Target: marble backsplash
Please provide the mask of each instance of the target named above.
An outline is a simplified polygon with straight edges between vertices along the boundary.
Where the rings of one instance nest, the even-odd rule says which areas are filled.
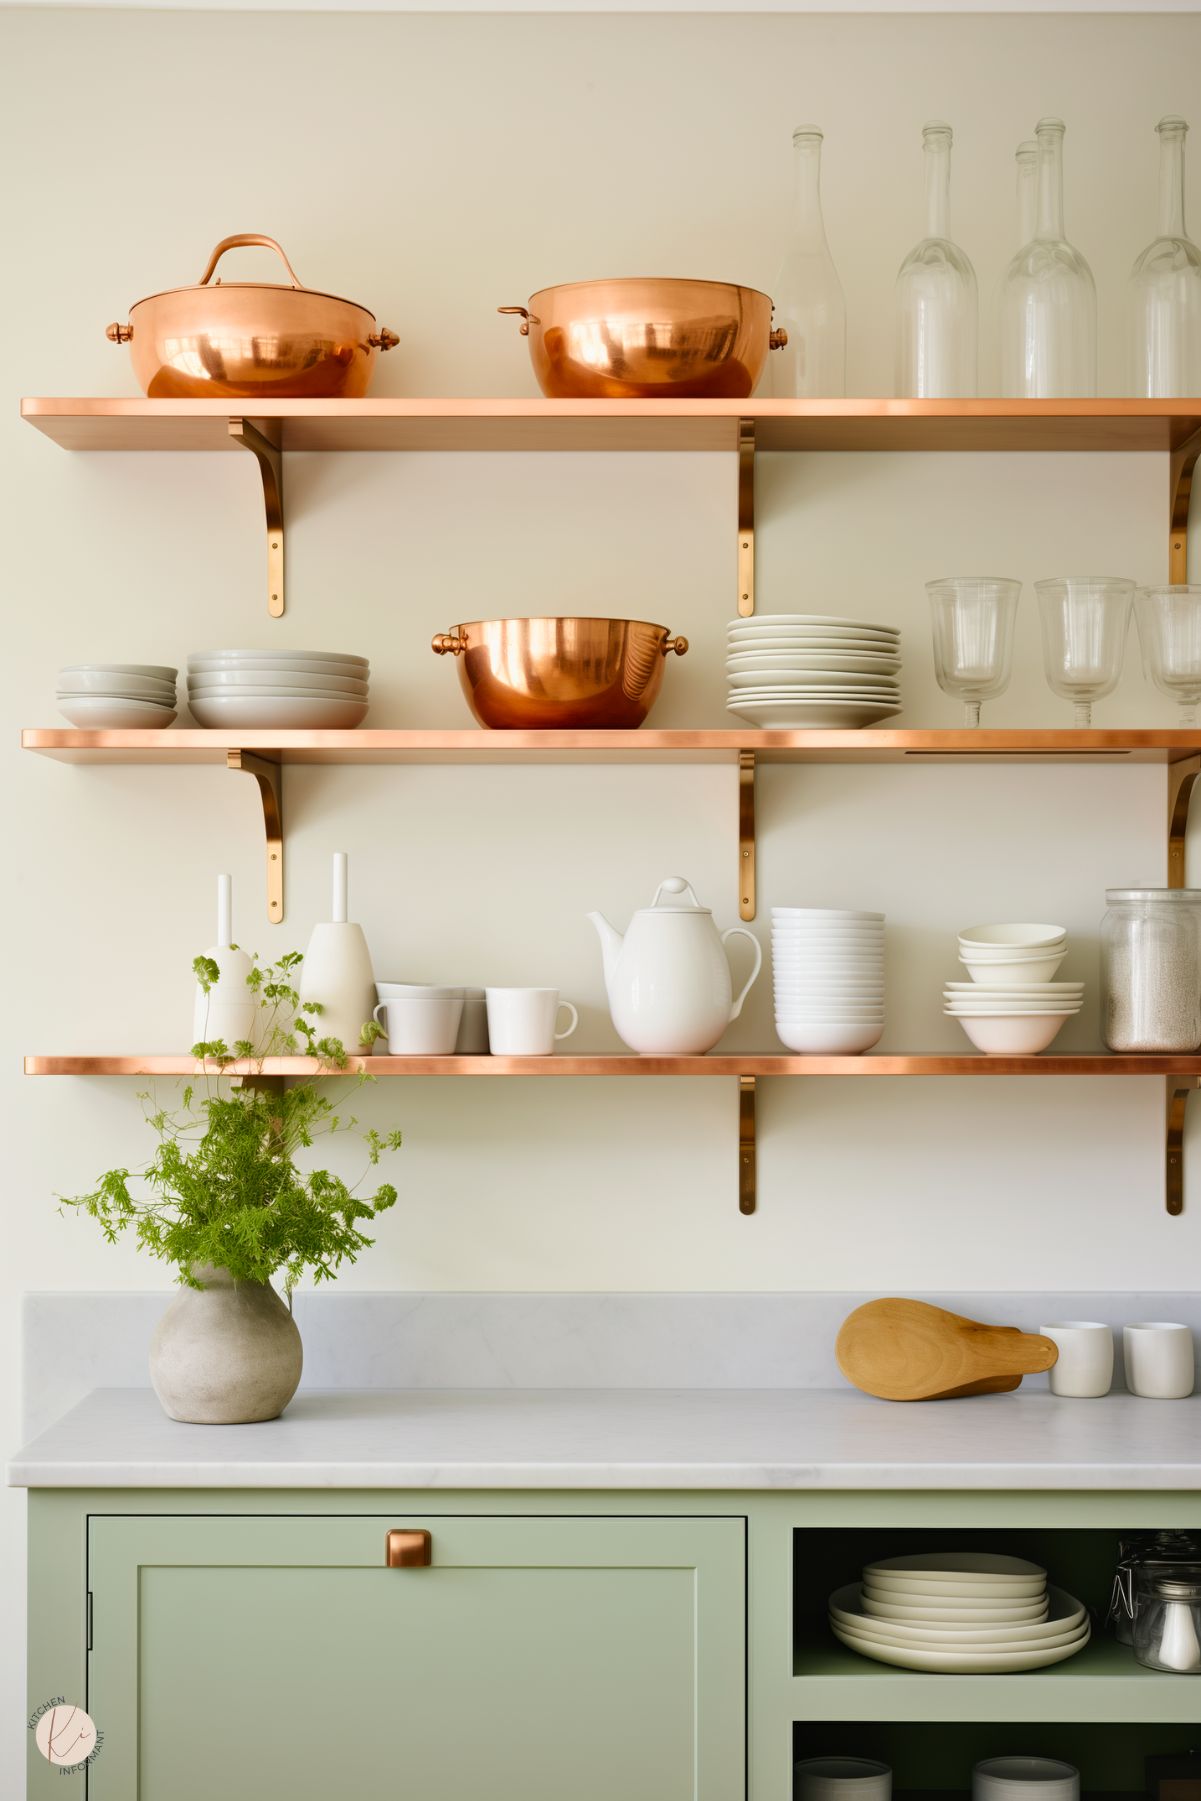
[[[847,1313],[872,1295],[840,1293],[335,1293],[298,1293],[294,1307],[304,1341],[304,1386],[312,1388],[833,1388],[843,1385],[832,1353],[837,1330]],[[94,1388],[147,1386],[147,1343],[169,1293],[30,1293],[24,1299],[23,1342],[24,1436],[31,1439]],[[917,1297],[974,1317],[1036,1330],[1044,1323],[1088,1317],[1119,1328],[1115,1387],[1122,1387],[1120,1325],[1144,1319],[1179,1319],[1201,1334],[1201,1293],[1077,1294],[933,1293]],[[1026,1380],[1045,1387],[1046,1376]]]

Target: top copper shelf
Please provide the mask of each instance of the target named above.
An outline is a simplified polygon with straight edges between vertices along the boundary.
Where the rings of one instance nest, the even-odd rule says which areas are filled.
[[[753,421],[759,451],[1172,451],[1201,429],[1201,400],[1094,399],[1032,402],[1015,400],[920,401],[894,399],[586,402],[511,398],[312,400],[280,398],[267,407],[258,402],[39,397],[22,400],[22,416],[67,450],[198,451],[238,449],[227,431],[230,416],[245,417],[277,447],[289,451],[737,451],[740,421]]]

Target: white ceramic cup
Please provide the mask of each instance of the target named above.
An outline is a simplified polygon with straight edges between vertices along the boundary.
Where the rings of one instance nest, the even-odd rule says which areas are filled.
[[[462,998],[393,997],[379,1001],[372,1017],[384,1026],[387,1036],[388,1055],[396,1056],[416,1055],[445,1056],[454,1054],[464,1004]]]
[[[509,988],[487,987],[485,991],[489,1042],[492,1055],[541,1056],[553,1054],[555,1043],[571,1035],[578,1025],[578,1011],[570,1001],[560,1001],[559,990],[546,988]],[[562,1031],[555,1031],[558,1014],[562,1006],[570,1015],[570,1024]]]
[[[886,1764],[859,1757],[828,1756],[805,1759],[794,1764],[793,1801],[891,1801],[892,1771]]]
[[[1130,1323],[1124,1327],[1123,1342],[1126,1380],[1129,1391],[1143,1398],[1172,1399],[1186,1398],[1192,1394],[1195,1377],[1195,1363],[1192,1331],[1186,1324],[1162,1321]]]
[[[972,1801],[1078,1801],[1080,1790],[1079,1771],[1070,1764],[1046,1758],[1025,1756],[1003,1756],[982,1761],[973,1768]]]
[[[1114,1359],[1113,1333],[1108,1326],[1100,1322],[1075,1320],[1044,1325],[1039,1328],[1041,1335],[1053,1340],[1059,1348],[1059,1357],[1049,1372],[1051,1392],[1057,1395],[1078,1398],[1096,1398],[1108,1393],[1112,1382]]]

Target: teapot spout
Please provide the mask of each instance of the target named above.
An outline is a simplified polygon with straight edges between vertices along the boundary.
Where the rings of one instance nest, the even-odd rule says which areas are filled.
[[[623,935],[616,930],[600,912],[591,912],[585,916],[594,926],[601,942],[604,976],[607,990],[611,990],[623,941]]]

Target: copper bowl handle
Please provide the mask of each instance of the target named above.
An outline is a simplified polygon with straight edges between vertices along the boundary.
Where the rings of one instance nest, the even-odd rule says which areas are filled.
[[[789,341],[787,330],[783,328],[773,328],[769,335],[769,350],[775,350],[785,347]]]
[[[382,327],[378,333],[368,335],[367,343],[385,352],[396,346],[400,341],[398,335],[387,328]]]
[[[105,335],[108,340],[119,345],[129,342],[133,336],[133,325],[114,322],[105,327]]]
[[[499,314],[520,316],[522,320],[520,328],[520,335],[529,336],[530,324],[537,325],[541,323],[540,319],[531,313],[524,306],[501,306],[496,309]]]
[[[464,653],[467,647],[465,640],[451,633],[435,634],[431,643],[431,647],[434,653],[440,656],[447,654],[457,655]]]
[[[667,637],[662,646],[662,654],[664,658],[673,651],[678,657],[686,654],[689,648],[689,642],[687,638],[681,635]]]
[[[299,289],[302,285],[280,244],[271,237],[260,234],[249,233],[230,236],[220,242],[213,251],[198,285],[203,286],[208,283],[222,255],[228,250],[238,247],[264,247],[274,250],[285,266],[293,288]]]

